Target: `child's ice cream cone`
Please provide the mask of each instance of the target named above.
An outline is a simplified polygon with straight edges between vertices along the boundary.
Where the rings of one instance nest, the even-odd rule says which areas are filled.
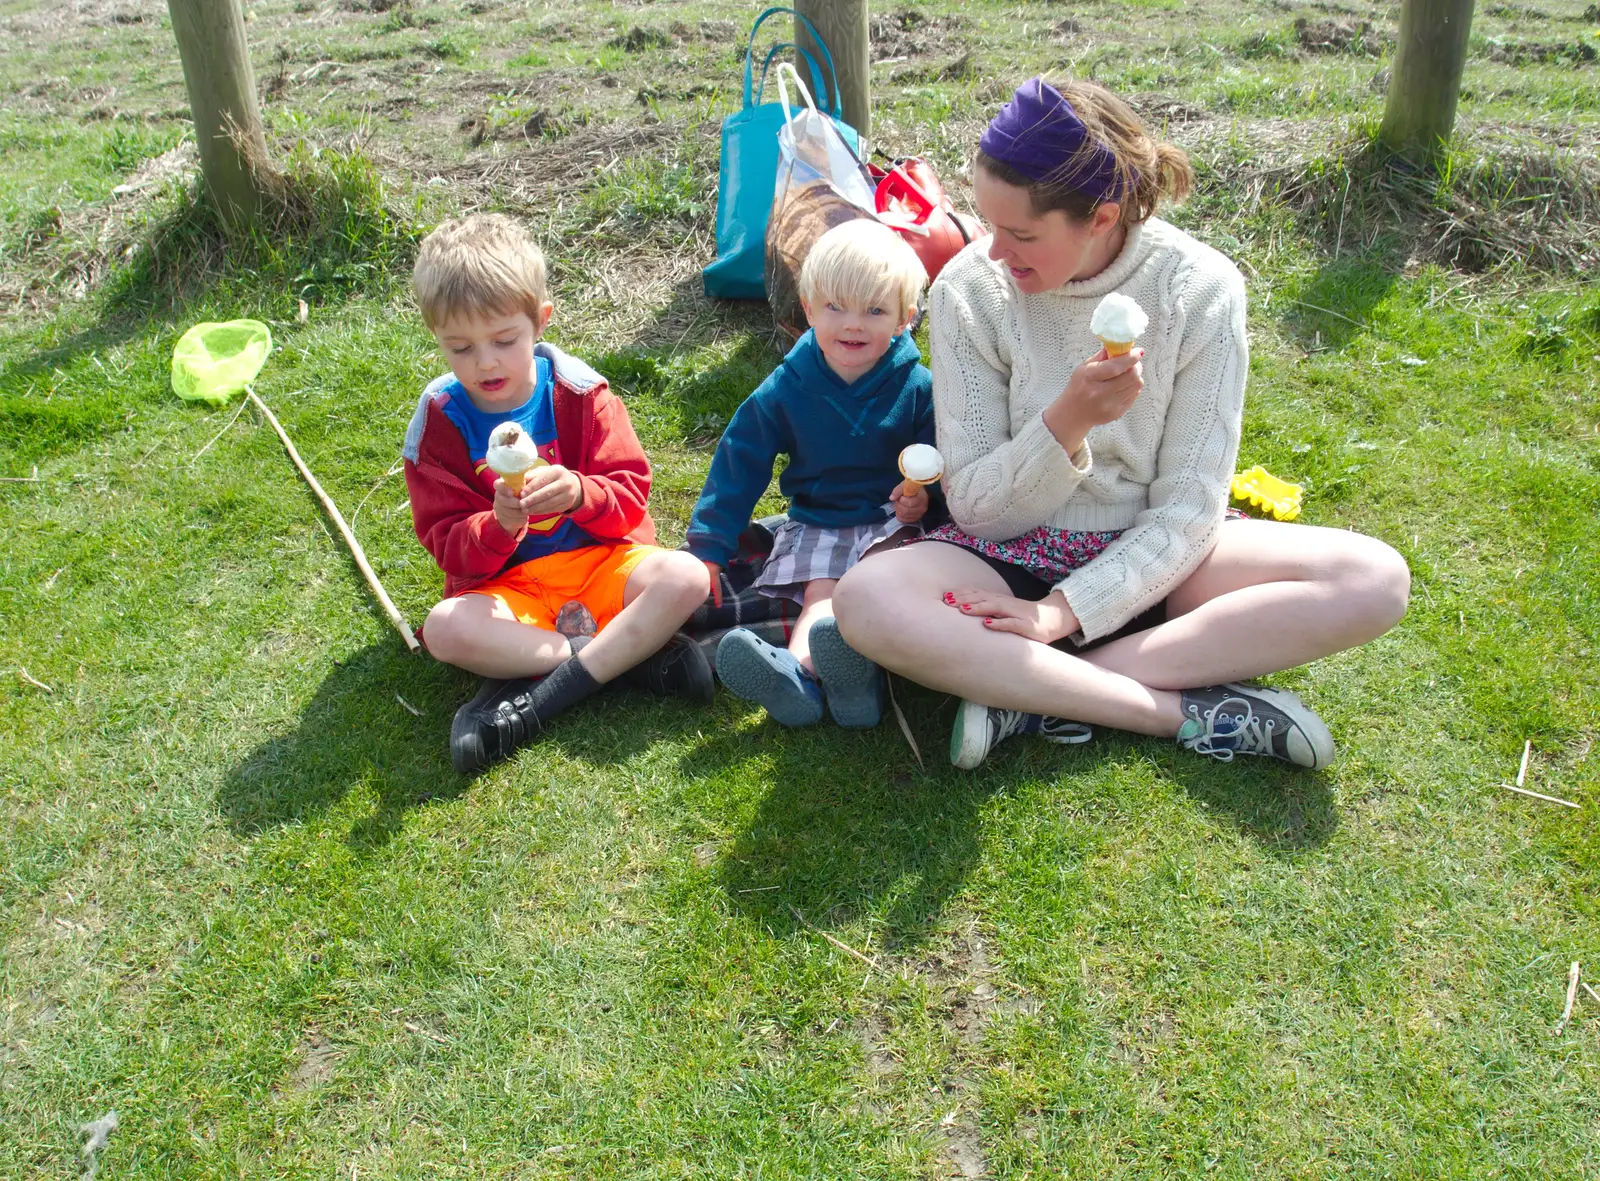
[[[514,422],[504,422],[494,428],[490,436],[485,458],[487,465],[501,477],[513,493],[520,496],[529,472],[543,463],[534,440]]]
[[[934,446],[918,443],[906,447],[899,456],[899,467],[906,482],[920,487],[935,483],[942,478],[944,466],[943,458]]]
[[[1121,356],[1131,352],[1136,340],[1148,325],[1148,316],[1133,299],[1114,292],[1105,296],[1096,308],[1091,319],[1091,331],[1102,340],[1108,357]]]

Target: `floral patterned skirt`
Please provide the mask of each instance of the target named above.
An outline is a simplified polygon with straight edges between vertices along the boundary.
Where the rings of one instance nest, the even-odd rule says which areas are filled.
[[[1122,534],[1122,530],[1100,531],[1066,531],[1040,526],[1019,537],[1001,542],[994,542],[973,536],[952,523],[931,530],[923,537],[912,540],[942,541],[964,547],[988,558],[1019,568],[1047,583],[1058,583],[1073,571],[1089,563]],[[1230,507],[1225,511],[1225,520],[1250,519],[1243,511]]]
[[[1017,538],[1001,542],[993,542],[969,534],[954,524],[947,524],[932,530],[917,540],[940,541],[964,547],[988,558],[1019,568],[1048,583],[1059,583],[1066,575],[1090,562],[1119,537],[1122,531],[1066,531],[1040,526]]]

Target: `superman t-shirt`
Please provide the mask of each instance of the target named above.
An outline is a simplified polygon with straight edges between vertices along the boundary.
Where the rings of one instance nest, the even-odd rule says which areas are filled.
[[[441,410],[463,435],[475,470],[487,493],[492,496],[497,474],[488,467],[485,459],[490,433],[503,422],[513,421],[532,438],[544,463],[558,465],[562,463],[551,398],[553,383],[550,361],[536,355],[534,392],[522,406],[503,412],[484,412],[474,405],[460,382],[453,380],[444,386]],[[507,563],[505,569],[545,556],[598,544],[596,540],[563,513],[529,518],[527,533]]]

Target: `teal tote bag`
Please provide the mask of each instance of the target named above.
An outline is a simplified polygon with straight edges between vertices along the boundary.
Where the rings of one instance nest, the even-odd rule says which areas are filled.
[[[777,14],[788,14],[805,25],[821,52],[828,85],[816,59],[807,50],[799,50],[809,66],[814,93],[829,96],[829,105],[823,108],[851,149],[859,153],[859,136],[853,128],[843,122],[836,77],[829,49],[810,21],[790,8],[772,7],[763,12],[752,26],[745,59],[742,109],[723,121],[716,226],[717,259],[703,270],[705,292],[710,298],[765,299],[765,243],[779,163],[778,131],[786,121],[781,103],[762,103],[768,70],[776,54],[796,46],[782,41],[766,52],[758,88],[753,74],[753,44],[764,21]]]

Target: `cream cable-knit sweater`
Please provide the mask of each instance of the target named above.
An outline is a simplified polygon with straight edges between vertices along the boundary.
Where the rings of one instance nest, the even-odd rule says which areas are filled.
[[[954,522],[973,535],[995,541],[1010,540],[1041,526],[1073,531],[1126,530],[1110,547],[1058,584],[1081,623],[1080,642],[1111,633],[1178,587],[1212,548],[1222,521],[1238,446],[1247,368],[1245,284],[1226,257],[1158,218],[1130,228],[1122,253],[1100,274],[1044,293],[1018,291],[1005,266],[987,258],[988,241],[973,242],[948,264],[931,291],[931,363],[938,443],[947,464],[944,485]],[[1065,389],[1073,370],[1101,348],[1088,325],[1097,302],[1111,290],[1134,298],[1151,318],[1142,338],[1144,387],[1121,419],[1092,428],[1077,456],[1068,455],[1042,421],[1042,410]]]

